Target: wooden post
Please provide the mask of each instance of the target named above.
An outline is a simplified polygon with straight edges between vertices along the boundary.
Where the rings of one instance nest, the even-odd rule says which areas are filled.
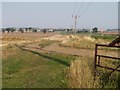
[[[95,80],[96,72],[96,68],[97,56],[97,49],[98,45],[96,43],[95,46],[95,50],[94,63],[94,78]]]
[[[98,65],[100,65],[100,56],[98,56]]]

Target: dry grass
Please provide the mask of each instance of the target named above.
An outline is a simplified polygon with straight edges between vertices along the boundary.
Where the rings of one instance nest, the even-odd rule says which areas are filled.
[[[107,74],[106,70],[100,70],[102,75],[94,81],[93,70],[93,58],[90,54],[86,57],[80,57],[74,61],[72,61],[67,73],[68,75],[68,82],[67,82],[66,77],[66,73],[63,73],[59,74],[58,72],[62,70],[63,72],[65,66],[62,64],[56,62],[56,60],[60,60],[59,59],[69,63],[74,58],[70,58],[73,56],[66,57],[62,57],[62,54],[48,55],[46,55],[50,57],[52,56],[55,61],[51,59],[40,56],[37,56],[34,54],[19,50],[19,49],[12,45],[8,45],[8,46],[2,48],[3,50],[2,55],[4,59],[3,60],[3,65],[7,65],[4,67],[6,70],[7,66],[10,71],[13,70],[12,72],[16,72],[13,74],[18,77],[17,78],[15,82],[13,77],[10,81],[9,77],[7,80],[5,74],[2,75],[5,76],[5,86],[9,86],[14,85],[13,87],[15,87],[14,83],[15,84],[17,84],[19,88],[22,85],[18,83],[22,81],[20,80],[23,80],[23,86],[21,87],[28,87],[32,86],[31,83],[31,82],[33,82],[34,87],[54,87],[58,86],[59,87],[63,87],[78,88],[97,88],[101,87],[101,83],[105,83],[103,79],[105,79]],[[18,33],[19,34],[13,33],[13,35],[9,34],[4,34],[3,37],[4,41],[10,41],[10,43],[13,39],[14,41],[18,40],[18,41],[23,39],[32,41],[37,42],[42,38],[49,37],[47,38],[48,42],[44,41],[43,43],[41,39],[42,44],[40,45],[45,46],[47,46],[55,42],[53,41],[48,43],[49,39],[56,40],[56,39],[61,41],[60,45],[63,46],[74,47],[79,48],[90,49],[94,50],[95,43],[106,43],[107,41],[103,39],[95,39],[94,37],[88,36],[70,35],[69,38],[67,34],[67,36],[58,35],[53,37],[54,33],[49,34],[31,33],[26,33],[22,34]],[[120,85],[119,79],[120,75],[119,75],[115,73],[110,79],[108,83],[105,85],[108,87],[120,87],[119,85]],[[116,67],[116,65],[120,64],[117,62],[111,62],[107,60],[103,60],[105,61],[100,63],[106,66]],[[31,68],[31,72],[25,72],[24,74],[20,74],[22,73],[17,71],[19,71],[19,68],[21,72],[26,70],[26,67],[28,67],[27,69]],[[27,74],[29,78],[27,80],[23,78],[27,77],[23,75]],[[24,85],[24,80],[26,80],[28,86]],[[117,54],[114,52],[108,52],[112,55]],[[27,44],[33,43],[34,42],[27,42]],[[84,54],[89,53],[87,52],[81,52]],[[50,78],[50,73],[52,73],[53,72],[53,73]],[[104,54],[107,53],[107,51],[105,51]],[[30,82],[31,78],[32,76],[32,81],[31,81]],[[12,37],[10,38],[5,38],[7,37]],[[103,53],[103,51],[99,51],[102,53]],[[23,67],[21,64],[24,64]],[[34,81],[34,80],[38,80],[39,81]],[[24,68],[21,69],[21,67],[22,67]],[[54,75],[55,73],[56,75],[56,76]],[[13,84],[10,83],[13,82]],[[67,83],[68,83],[68,85],[67,87]],[[16,37],[18,38],[13,38]],[[26,43],[24,43],[25,44],[26,46]],[[19,60],[20,62],[17,61]],[[20,67],[19,64],[21,65]],[[41,72],[43,73],[38,73]],[[101,77],[101,82],[100,80]],[[12,59],[11,57],[12,55]],[[34,67],[35,65],[35,69]],[[21,79],[20,77],[21,75]],[[47,82],[47,86],[46,84]]]
[[[94,79],[93,72],[91,68],[92,68],[90,65],[89,61],[87,60],[81,60],[80,58],[72,62],[70,67],[69,70],[68,76],[69,80],[68,78],[69,82],[69,87],[72,88],[97,88],[101,85],[99,85],[99,81],[97,78],[94,82]]]
[[[68,41],[64,43],[61,43],[58,45],[68,47],[73,47],[83,49],[94,49],[95,43],[100,43],[104,44],[109,43],[102,39],[97,39],[93,38],[90,36],[86,36],[74,35],[70,35],[70,37]]]

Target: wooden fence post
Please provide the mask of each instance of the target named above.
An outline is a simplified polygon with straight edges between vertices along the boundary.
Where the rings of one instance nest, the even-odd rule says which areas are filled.
[[[99,45],[95,44],[95,50],[94,63],[94,79],[96,75],[96,68],[97,56],[97,48],[98,46]]]

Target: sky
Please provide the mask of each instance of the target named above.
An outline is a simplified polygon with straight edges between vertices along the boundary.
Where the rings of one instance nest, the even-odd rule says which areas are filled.
[[[87,2],[119,2],[120,0],[0,0],[3,2],[84,2],[82,1]]]
[[[72,17],[73,13],[75,15],[81,16],[77,19],[77,28],[90,28],[97,27],[101,29],[116,28],[118,28],[118,3],[116,2],[78,2],[74,3],[76,2],[9,2],[5,1],[7,2],[2,2],[2,27],[27,27],[31,26],[31,27],[50,28],[70,28],[72,27],[74,23],[73,23],[74,21]],[[74,11],[75,9],[75,13]]]

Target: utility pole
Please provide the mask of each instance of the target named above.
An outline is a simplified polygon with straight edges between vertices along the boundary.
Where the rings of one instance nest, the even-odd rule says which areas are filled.
[[[72,15],[74,22],[74,28],[73,26],[74,33],[76,33],[77,25],[77,21],[78,17],[81,17],[77,15]]]

